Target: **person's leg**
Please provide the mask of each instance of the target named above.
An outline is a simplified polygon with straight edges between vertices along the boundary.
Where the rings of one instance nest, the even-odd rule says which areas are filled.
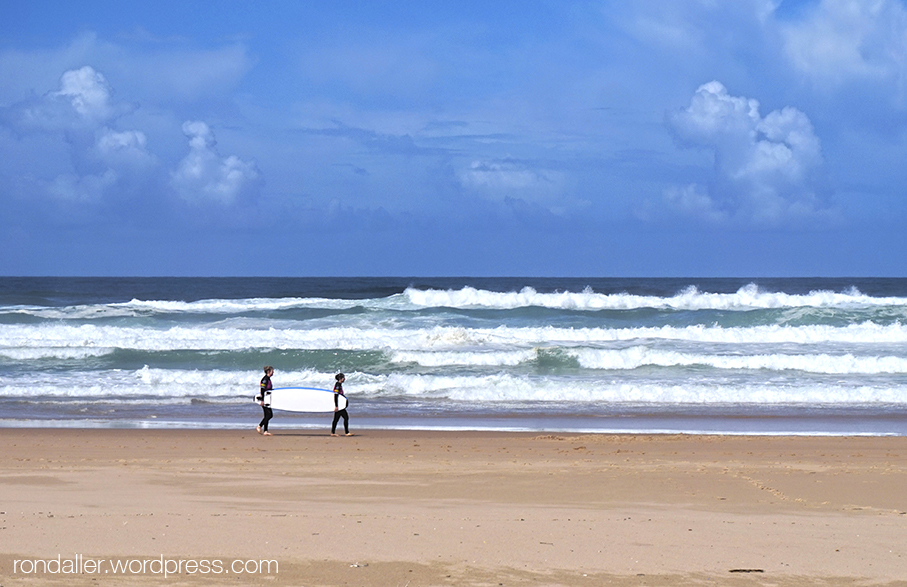
[[[267,415],[268,408],[262,405],[263,411],[263,417],[258,426],[257,427],[257,431],[260,435],[263,432],[266,426],[268,418]]]
[[[333,422],[332,423],[331,434],[334,435],[336,434],[336,428],[343,411],[343,410],[339,411],[334,412]]]
[[[268,432],[268,427],[269,421],[273,416],[273,410],[269,407],[263,407],[264,415],[263,419],[261,423],[262,432]]]

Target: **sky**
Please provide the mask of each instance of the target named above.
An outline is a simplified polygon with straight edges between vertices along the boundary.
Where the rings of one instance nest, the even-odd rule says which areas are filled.
[[[907,4],[902,0],[411,1],[92,1],[0,0],[0,275],[261,276],[567,276],[612,277],[907,276]]]

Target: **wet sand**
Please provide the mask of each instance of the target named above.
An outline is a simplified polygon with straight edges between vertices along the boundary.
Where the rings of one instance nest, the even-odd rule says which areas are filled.
[[[210,430],[0,429],[0,585],[302,585],[306,586],[537,585],[593,586],[598,585],[907,585],[907,437],[776,437],[645,435],[547,435],[520,433],[355,430],[357,436],[333,438],[319,431],[275,429],[272,438],[250,431]],[[114,574],[111,560],[132,565]]]

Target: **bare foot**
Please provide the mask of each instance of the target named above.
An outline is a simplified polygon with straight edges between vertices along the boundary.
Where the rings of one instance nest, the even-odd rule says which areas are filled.
[[[339,436],[335,433],[332,433],[331,435],[332,437],[336,437]]]
[[[271,432],[265,431],[261,434],[263,434],[263,436],[272,436]]]
[[[262,434],[262,430],[260,425],[256,427],[256,430],[258,434]]]
[[[352,436],[355,434],[351,433],[346,433],[346,436]]]

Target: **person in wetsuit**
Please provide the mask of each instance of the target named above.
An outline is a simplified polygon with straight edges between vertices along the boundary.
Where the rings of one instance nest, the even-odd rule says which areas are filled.
[[[336,428],[340,418],[343,418],[344,428],[346,436],[350,436],[354,435],[349,430],[349,416],[346,408],[339,409],[339,396],[345,396],[342,385],[345,380],[345,377],[343,373],[339,373],[335,376],[336,382],[333,389],[334,393],[334,404],[335,402],[334,414],[331,432],[331,436],[337,436],[336,432]]]
[[[270,436],[271,434],[268,430],[268,425],[269,421],[273,416],[273,412],[270,406],[265,404],[266,394],[270,393],[273,388],[270,377],[275,373],[272,366],[264,366],[264,376],[261,380],[260,385],[260,403],[264,413],[263,418],[257,428],[259,434]]]

